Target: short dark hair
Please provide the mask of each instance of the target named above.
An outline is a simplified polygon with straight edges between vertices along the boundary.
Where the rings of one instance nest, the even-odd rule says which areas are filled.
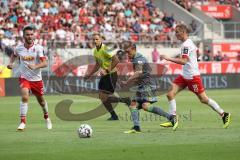
[[[29,26],[25,26],[23,29],[23,33],[25,33],[26,30],[30,30],[34,31],[36,29],[32,26],[28,25]]]
[[[131,47],[132,49],[133,47],[136,51],[136,44],[130,41],[127,41],[123,42],[123,49],[125,50]]]

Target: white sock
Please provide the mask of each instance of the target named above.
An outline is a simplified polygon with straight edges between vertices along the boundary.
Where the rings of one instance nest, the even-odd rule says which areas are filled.
[[[20,102],[20,116],[22,117],[26,117],[28,109],[28,103],[26,103]]]
[[[217,104],[218,103],[213,100],[209,98],[208,105],[215,111],[221,115],[224,113],[224,110]]]
[[[173,99],[167,103],[169,103],[169,114],[174,115],[176,115],[176,101],[177,100]]]

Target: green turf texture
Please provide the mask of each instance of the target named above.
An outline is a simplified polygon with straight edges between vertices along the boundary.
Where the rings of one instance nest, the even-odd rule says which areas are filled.
[[[112,122],[106,120],[109,116],[108,114],[86,122],[76,121],[63,121],[57,118],[54,112],[55,106],[60,100],[67,99],[72,99],[76,101],[70,110],[74,113],[88,111],[98,104],[100,100],[78,96],[63,95],[51,96],[46,95],[45,97],[48,102],[50,115],[53,123],[53,130],[47,130],[43,119],[42,112],[35,98],[31,97],[29,103],[29,108],[27,120],[27,129],[23,132],[17,132],[16,129],[19,123],[19,105],[20,97],[0,97],[0,160],[19,160],[23,159],[28,160],[90,160],[158,160],[178,159],[189,160],[239,160],[240,154],[240,90],[234,90],[211,90],[207,91],[208,96],[217,101],[221,106],[225,110],[232,113],[232,122],[228,129],[223,129],[222,119],[209,107],[200,103],[195,95],[187,91],[181,92],[177,97],[177,110],[180,117],[179,128],[175,132],[170,128],[162,128],[158,125],[166,120],[165,119],[152,116],[146,112],[141,111],[141,120],[142,134],[124,134],[123,132],[131,127],[132,123],[129,119],[129,110],[122,104],[118,105],[116,110],[119,115],[121,120]],[[77,128],[84,123],[90,124],[93,129],[93,134],[92,138],[85,139],[77,137]],[[168,105],[165,95],[162,95],[157,104],[167,111]]]

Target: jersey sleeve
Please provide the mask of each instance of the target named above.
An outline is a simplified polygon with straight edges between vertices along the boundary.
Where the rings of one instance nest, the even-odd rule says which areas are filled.
[[[38,46],[37,50],[37,54],[41,61],[48,59],[47,58],[44,53],[43,47],[42,46]]]

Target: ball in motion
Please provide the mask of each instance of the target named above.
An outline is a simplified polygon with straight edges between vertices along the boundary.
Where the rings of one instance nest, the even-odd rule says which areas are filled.
[[[78,134],[80,138],[90,138],[92,135],[93,131],[90,125],[87,124],[83,124],[79,126],[81,127],[78,128]]]

